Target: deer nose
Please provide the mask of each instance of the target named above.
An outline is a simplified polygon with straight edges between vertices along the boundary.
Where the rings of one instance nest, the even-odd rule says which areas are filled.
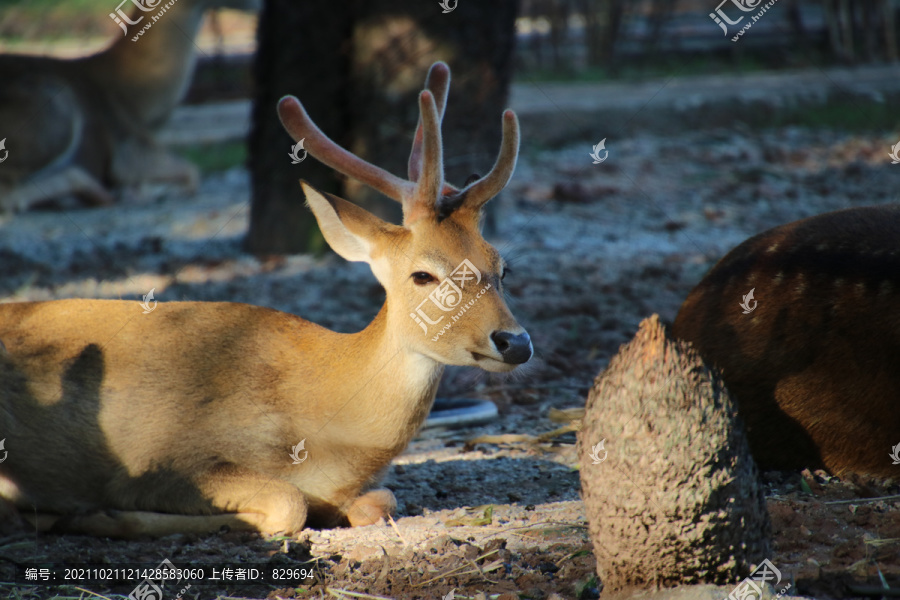
[[[504,331],[495,331],[490,336],[496,348],[501,355],[505,363],[514,364],[521,364],[527,362],[531,357],[533,352],[530,337],[527,332],[516,334]]]

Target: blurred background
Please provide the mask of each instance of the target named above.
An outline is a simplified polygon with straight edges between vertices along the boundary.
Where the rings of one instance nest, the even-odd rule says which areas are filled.
[[[181,0],[141,35],[142,21],[123,30],[110,14],[136,15],[136,2],[159,7],[159,0],[0,0],[0,145],[0,206],[34,181],[46,192],[49,161],[25,165],[26,148],[78,160],[65,152],[72,112],[90,109],[95,123],[113,123],[81,139],[85,149],[104,142],[112,148],[104,160],[83,164],[96,171],[101,188],[42,200],[22,211],[0,210],[0,302],[85,298],[230,301],[273,307],[341,332],[360,331],[383,305],[385,294],[366,264],[348,263],[327,250],[297,184],[302,178],[397,222],[399,207],[304,156],[278,122],[274,105],[283,94],[296,94],[324,133],[359,156],[403,176],[418,116],[416,99],[431,63],[444,59],[454,73],[443,128],[447,179],[456,185],[491,168],[499,146],[501,110],[513,107],[522,124],[522,145],[516,172],[508,188],[489,204],[484,233],[511,265],[503,286],[512,312],[532,337],[536,356],[512,378],[450,367],[441,382],[439,398],[485,398],[497,404],[502,418],[477,430],[481,433],[538,436],[560,427],[560,409],[582,406],[595,377],[650,314],[671,321],[690,290],[719,258],[751,235],[797,219],[847,207],[897,202],[900,183],[900,87],[897,40],[899,0],[448,0],[265,0],[259,8],[221,8],[240,0]],[[397,462],[388,478],[403,517],[463,506],[522,504],[548,523],[566,519],[540,505],[568,501],[571,521],[579,495],[572,432],[541,445],[469,444],[470,432],[423,434]],[[823,506],[783,496],[775,518],[779,569],[798,574],[797,591],[828,599],[850,575],[876,583],[900,574],[896,510],[855,512],[851,526],[834,524],[834,512],[802,516],[796,506]],[[546,557],[527,559],[547,590],[580,589],[571,597],[594,598],[594,566],[580,533],[545,574]],[[32,63],[22,55],[75,60],[101,52],[90,71],[78,71],[80,62]],[[206,14],[196,34],[182,23],[189,9]],[[876,565],[870,562],[880,536],[892,538]],[[169,75],[190,66],[184,89]],[[67,90],[60,91],[58,78],[71,74]],[[754,296],[761,304],[769,301],[761,285]],[[168,86],[171,93],[160,101],[154,90]],[[117,177],[101,176],[110,162]],[[36,75],[56,73],[49,84]]]

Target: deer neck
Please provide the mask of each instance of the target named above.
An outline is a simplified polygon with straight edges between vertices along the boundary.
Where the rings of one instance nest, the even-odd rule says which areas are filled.
[[[142,18],[137,24],[128,26],[128,33],[104,51],[79,61],[87,71],[86,75],[98,81],[112,95],[115,105],[125,111],[133,123],[152,129],[163,124],[186,91],[196,60],[195,38],[203,18],[205,3],[192,0],[171,0],[148,12],[137,10],[130,16],[132,21]],[[143,34],[133,40],[143,29]]]
[[[362,424],[364,430],[371,430],[377,437],[370,440],[373,445],[404,449],[426,418],[433,402],[444,369],[444,365],[410,348],[403,338],[394,333],[403,329],[393,326],[387,302],[366,330],[348,336],[350,344],[337,352],[342,355],[339,360],[342,380],[348,384],[344,389],[344,406],[341,410],[350,422]],[[360,438],[366,438],[364,431]]]

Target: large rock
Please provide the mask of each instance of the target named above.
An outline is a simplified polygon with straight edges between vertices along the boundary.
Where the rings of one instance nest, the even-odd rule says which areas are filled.
[[[584,422],[578,438],[582,489],[598,570],[605,591],[638,588],[653,589],[687,583],[736,583],[750,572],[751,566],[769,557],[771,528],[757,469],[751,457],[744,430],[736,414],[736,405],[719,378],[689,346],[672,338],[655,315],[643,321],[633,341],[622,347],[604,372],[598,376],[588,397]]]

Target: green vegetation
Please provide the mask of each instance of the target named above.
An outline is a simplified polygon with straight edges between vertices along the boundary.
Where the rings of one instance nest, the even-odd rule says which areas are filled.
[[[91,38],[108,38],[115,26],[107,15],[114,11],[120,0],[42,0],[0,0],[0,36],[4,43],[37,42],[64,40],[86,41]]]
[[[519,68],[513,78],[518,82],[581,82],[596,83],[616,81],[625,82],[636,82],[654,79],[664,79],[672,76],[681,77],[730,74],[735,75],[791,69],[825,68],[835,64],[819,47],[799,47],[786,54],[780,51],[755,50],[751,52],[735,51],[718,51],[683,53],[648,52],[639,56],[621,57],[615,60],[615,68],[601,67],[587,67],[576,70],[570,67],[556,68]]]
[[[13,9],[20,13],[38,17],[45,15],[50,12],[72,16],[77,16],[85,13],[106,10],[111,12],[121,0],[66,0],[62,2],[58,0],[0,0],[0,18],[8,10]]]
[[[244,141],[224,142],[226,143],[194,145],[177,148],[176,152],[199,167],[203,174],[226,170],[233,167],[245,165],[247,157],[247,149]]]
[[[564,69],[524,69],[516,72],[514,79],[518,82],[572,82],[599,83],[615,81],[628,82],[665,78],[672,76],[691,76],[731,74],[743,74],[776,69],[769,61],[754,55],[723,56],[709,53],[704,54],[671,56],[665,55],[648,57],[642,60],[620,61],[618,67],[614,69],[603,67],[588,67],[580,70]],[[782,64],[781,66],[804,67],[810,64]]]
[[[767,126],[775,128],[791,125],[813,128],[823,128],[844,130],[852,132],[871,132],[896,131],[900,130],[900,117],[892,101],[875,102],[867,98],[832,100],[826,104],[816,105],[811,104],[789,111],[775,111],[768,116]]]

